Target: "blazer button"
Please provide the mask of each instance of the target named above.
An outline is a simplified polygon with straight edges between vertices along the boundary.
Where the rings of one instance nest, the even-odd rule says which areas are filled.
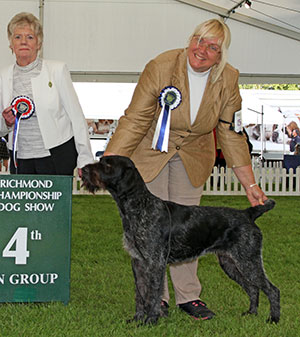
[[[176,146],[176,149],[179,150],[180,150],[180,146]]]

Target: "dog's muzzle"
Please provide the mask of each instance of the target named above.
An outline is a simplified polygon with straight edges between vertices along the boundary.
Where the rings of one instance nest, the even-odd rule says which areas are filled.
[[[86,188],[89,192],[94,193],[98,190],[101,189],[105,189],[105,185],[103,183],[100,178],[99,169],[99,163],[95,163],[97,164],[89,164],[82,168],[82,187]]]

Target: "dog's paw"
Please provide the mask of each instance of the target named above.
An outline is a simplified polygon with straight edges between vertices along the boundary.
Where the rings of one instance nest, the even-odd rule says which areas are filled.
[[[130,324],[128,323],[143,321],[145,316],[145,314],[143,313],[136,313],[132,319],[130,319],[126,320],[126,323]]]
[[[276,316],[270,316],[266,321],[266,323],[270,323],[270,324],[274,323],[277,324],[279,322],[280,318],[279,316],[274,317]]]
[[[258,312],[249,310],[247,311],[242,313],[242,316],[253,315],[257,315],[257,313]]]
[[[159,315],[155,315],[151,316],[148,316],[144,322],[145,324],[149,325],[149,324],[153,325],[157,324],[159,317]]]

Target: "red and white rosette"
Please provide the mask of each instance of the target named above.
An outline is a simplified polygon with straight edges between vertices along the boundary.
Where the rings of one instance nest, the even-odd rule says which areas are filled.
[[[26,96],[17,96],[12,100],[11,104],[12,108],[12,111],[16,118],[15,119],[14,129],[13,134],[13,154],[14,164],[16,168],[17,166],[17,159],[16,155],[17,147],[17,143],[19,128],[20,120],[22,119],[26,119],[30,118],[35,111],[35,105],[33,101],[30,97]]]
[[[17,118],[17,116],[21,119],[27,119],[31,117],[35,110],[35,105],[33,101],[30,97],[26,96],[16,96],[11,103],[12,107],[12,111]]]

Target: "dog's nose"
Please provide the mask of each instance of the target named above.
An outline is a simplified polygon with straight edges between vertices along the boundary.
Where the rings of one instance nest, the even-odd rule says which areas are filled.
[[[87,165],[83,167],[82,170],[82,174],[87,174],[88,172],[88,166]]]

